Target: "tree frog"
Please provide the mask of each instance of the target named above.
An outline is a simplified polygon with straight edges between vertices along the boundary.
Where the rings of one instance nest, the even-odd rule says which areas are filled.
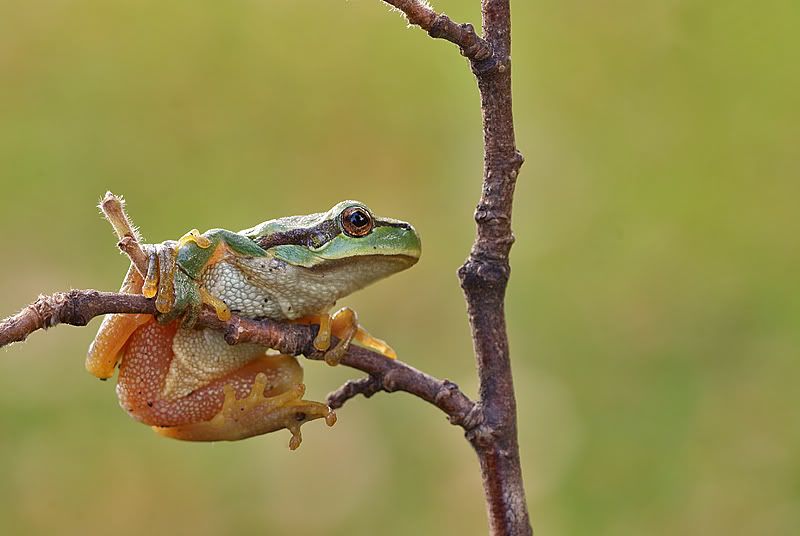
[[[202,234],[194,229],[179,240],[144,246],[150,261],[145,278],[131,266],[122,285],[122,292],[140,293],[155,300],[159,315],[107,315],[89,350],[85,368],[101,379],[110,378],[119,364],[117,393],[121,406],[134,418],[153,427],[156,432],[172,438],[197,441],[237,440],[286,428],[291,431],[290,449],[296,449],[301,442],[300,425],[322,417],[331,426],[336,416],[325,404],[302,399],[305,390],[301,365],[293,356],[273,354],[268,348],[250,343],[228,346],[220,332],[208,329],[191,329],[203,304],[212,306],[221,320],[228,320],[232,313],[245,317],[320,324],[313,346],[325,353],[325,361],[334,366],[354,340],[393,359],[394,350],[359,326],[354,312],[348,308],[329,314],[337,300],[376,281],[414,265],[421,255],[421,240],[413,227],[406,222],[375,216],[362,202],[342,201],[324,213],[278,218],[238,232],[215,228]],[[331,349],[331,334],[339,338],[339,343]]]

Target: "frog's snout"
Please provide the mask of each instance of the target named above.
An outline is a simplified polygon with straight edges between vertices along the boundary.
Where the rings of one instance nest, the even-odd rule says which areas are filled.
[[[411,259],[410,265],[414,264],[420,259],[422,247],[420,238],[414,227],[407,223],[403,223],[399,228],[401,229],[400,234],[400,240],[402,243],[402,253]]]

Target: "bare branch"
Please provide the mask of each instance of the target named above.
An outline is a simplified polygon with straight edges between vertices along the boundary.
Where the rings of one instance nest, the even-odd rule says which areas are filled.
[[[400,361],[389,359],[384,356],[361,347],[352,346],[341,360],[342,364],[369,374],[369,387],[363,382],[357,386],[344,386],[329,396],[330,405],[335,409],[357,394],[371,395],[379,391],[403,391],[429,402],[447,414],[451,423],[463,427],[469,433],[481,420],[474,415],[476,406],[455,384],[447,380],[439,380]],[[292,355],[305,355],[308,359],[322,360],[324,356],[313,347],[313,340],[318,328],[314,326],[287,324],[266,320],[254,320],[238,317],[228,322],[224,333],[227,343],[255,342]],[[334,337],[332,344],[337,342]]]
[[[340,407],[348,400],[358,394],[368,397],[380,391],[390,392],[401,391],[407,392],[432,404],[447,414],[451,423],[462,427],[469,433],[481,422],[474,403],[461,392],[456,384],[447,380],[439,380],[400,361],[391,360],[362,348],[353,348],[341,362],[346,365],[370,373],[367,378],[348,382],[339,389],[328,396],[329,405],[334,409]]]
[[[337,409],[343,406],[346,402],[360,394],[369,399],[374,394],[383,390],[383,382],[381,377],[371,375],[360,379],[349,380],[338,389],[327,396],[328,405],[333,409]]]
[[[476,404],[470,400],[461,392],[456,384],[448,380],[438,380],[399,361],[380,362],[366,357],[363,352],[372,353],[360,348],[352,350],[354,362],[348,363],[346,358],[342,363],[360,370],[373,369],[369,376],[355,380],[349,380],[337,390],[328,395],[328,403],[331,408],[336,409],[342,407],[344,403],[360,394],[368,398],[380,391],[391,392],[400,390],[408,392],[433,404],[446,413],[451,424],[458,425],[465,429],[469,437],[482,422],[482,414]]]
[[[35,302],[25,307],[17,314],[0,321],[0,347],[16,342],[22,342],[32,333],[40,329],[46,329],[61,324],[84,326],[95,316],[112,313],[137,312],[154,314],[155,310],[153,302],[140,295],[133,295],[87,290],[72,290],[67,292],[61,292],[48,296],[40,295]]]
[[[432,37],[446,40],[459,46],[461,54],[469,59],[475,72],[488,72],[498,67],[498,62],[494,56],[491,45],[477,35],[472,24],[467,23],[461,24],[455,22],[445,15],[436,13],[425,0],[384,0],[385,3],[389,4],[404,13],[409,23],[420,27]]]
[[[0,322],[0,347],[25,340],[30,333],[62,324],[84,326],[95,316],[113,313],[133,313],[156,314],[155,301],[141,295],[104,292],[93,290],[73,290],[39,298],[19,313]],[[451,423],[461,426],[469,433],[480,421],[475,417],[475,404],[451,382],[434,378],[400,361],[390,359],[364,348],[352,346],[342,360],[342,364],[369,374],[374,380],[374,389],[370,394],[379,391],[405,391],[434,405],[447,414]],[[235,316],[226,322],[220,321],[212,309],[205,307],[195,326],[223,330],[227,343],[256,342],[290,355],[305,355],[310,359],[323,360],[322,354],[313,348],[313,342],[318,326],[288,324],[267,320],[253,320]],[[334,393],[330,398],[332,407],[337,408],[357,393],[353,392],[349,397]]]
[[[458,273],[466,299],[480,384],[480,399],[484,420],[483,427],[489,434],[476,437],[473,443],[480,461],[492,534],[528,536],[532,533],[523,484],[517,435],[516,405],[504,310],[505,292],[510,272],[509,253],[513,240],[511,226],[512,204],[516,181],[524,158],[516,149],[512,108],[511,65],[511,21],[509,0],[482,0],[482,12],[485,37],[503,68],[491,73],[476,73],[481,100],[484,140],[484,168],[482,194],[475,212],[477,235],[469,256]]]
[[[504,311],[505,291],[510,274],[509,253],[514,240],[511,228],[512,201],[517,177],[523,160],[515,145],[512,105],[510,56],[511,44],[510,0],[481,0],[484,37],[477,37],[471,24],[457,25],[443,15],[438,15],[424,0],[383,0],[406,14],[410,24],[418,25],[434,38],[444,38],[460,46],[463,54],[470,59],[480,92],[484,140],[484,168],[482,194],[475,212],[477,235],[469,256],[458,273],[467,303],[480,385],[480,397],[476,412],[481,413],[482,425],[468,435],[480,461],[492,535],[526,535],[532,534],[522,478],[517,437],[516,406]],[[343,387],[342,396],[371,391],[376,385],[366,382]]]
[[[112,225],[117,236],[120,240],[126,237],[130,237],[140,242],[141,238],[137,230],[129,219],[125,210],[124,198],[115,195],[108,190],[98,206],[105,217]]]
[[[142,277],[146,277],[149,260],[149,257],[135,238],[129,236],[125,236],[119,241],[117,245],[120,250],[130,258],[133,265]]]

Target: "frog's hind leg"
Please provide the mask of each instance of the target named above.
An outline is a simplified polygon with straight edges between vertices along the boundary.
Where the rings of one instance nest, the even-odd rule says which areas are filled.
[[[153,316],[144,314],[111,314],[105,316],[97,333],[89,349],[85,365],[88,372],[101,379],[106,379],[112,376],[116,366],[119,361],[124,347],[130,337],[138,328],[151,320]],[[136,269],[131,265],[121,287],[120,292],[127,293],[141,293],[143,279]]]
[[[126,345],[117,385],[117,393],[121,406],[134,418],[153,427],[160,434],[178,439],[198,441],[236,440],[286,428],[292,432],[290,447],[295,448],[301,443],[300,426],[305,422],[323,417],[330,426],[335,422],[335,415],[325,404],[301,399],[304,392],[302,368],[294,357],[282,355],[267,356],[264,347],[256,345],[227,346],[217,332],[178,330],[178,320],[164,325],[153,320],[135,331]],[[177,377],[186,376],[187,382],[178,382],[178,388],[168,389],[170,376],[176,370],[180,371]],[[206,358],[221,366],[219,376],[212,370],[202,370]],[[200,361],[189,359],[193,354],[186,352],[187,346],[199,352]],[[187,367],[176,367],[176,359]],[[237,365],[229,369],[226,363]]]
[[[191,404],[191,399],[211,397],[216,400],[217,413],[210,420],[167,427],[154,425],[154,430],[160,434],[181,440],[202,441],[237,440],[287,428],[293,433],[289,445],[292,451],[299,446],[302,440],[300,428],[303,423],[323,417],[328,425],[332,426],[336,419],[335,413],[325,404],[301,399],[306,389],[302,382],[302,369],[294,357],[285,355],[261,357],[225,377],[175,402]]]

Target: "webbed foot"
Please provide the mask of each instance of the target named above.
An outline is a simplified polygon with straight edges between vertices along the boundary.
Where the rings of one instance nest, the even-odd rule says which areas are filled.
[[[196,229],[192,229],[192,230],[183,235],[178,241],[178,249],[183,246],[189,243],[195,243],[199,248],[206,249],[212,245],[212,241],[206,237],[205,237]]]
[[[313,342],[315,349],[324,352],[324,360],[331,366],[337,365],[345,354],[353,340],[365,347],[381,354],[390,359],[395,359],[398,355],[386,342],[371,335],[362,327],[358,324],[356,312],[347,306],[330,315],[326,314],[303,318],[299,322],[306,323],[319,323],[320,328]],[[333,348],[330,347],[332,335],[340,339]]]
[[[223,386],[224,398],[222,408],[216,416],[209,421],[171,427],[152,427],[160,434],[177,439],[199,441],[237,440],[286,428],[293,434],[288,445],[293,451],[302,443],[301,424],[323,417],[329,427],[336,423],[336,414],[326,404],[302,399],[306,387],[301,382],[274,396],[266,396],[264,391],[268,389],[268,379],[266,374],[259,372],[255,377],[249,395],[237,400],[234,387],[230,384]],[[274,356],[279,359],[295,359],[288,356]]]
[[[195,229],[187,233],[179,241],[167,241],[160,244],[146,245],[148,256],[148,271],[142,286],[142,294],[149,298],[156,297],[156,308],[159,312],[158,321],[163,324],[167,324],[182,316],[181,325],[187,328],[193,327],[202,309],[203,304],[207,304],[213,308],[221,321],[228,321],[231,317],[231,311],[224,302],[212,295],[194,279],[178,266],[178,253],[181,247],[193,243],[206,250],[214,243]]]

